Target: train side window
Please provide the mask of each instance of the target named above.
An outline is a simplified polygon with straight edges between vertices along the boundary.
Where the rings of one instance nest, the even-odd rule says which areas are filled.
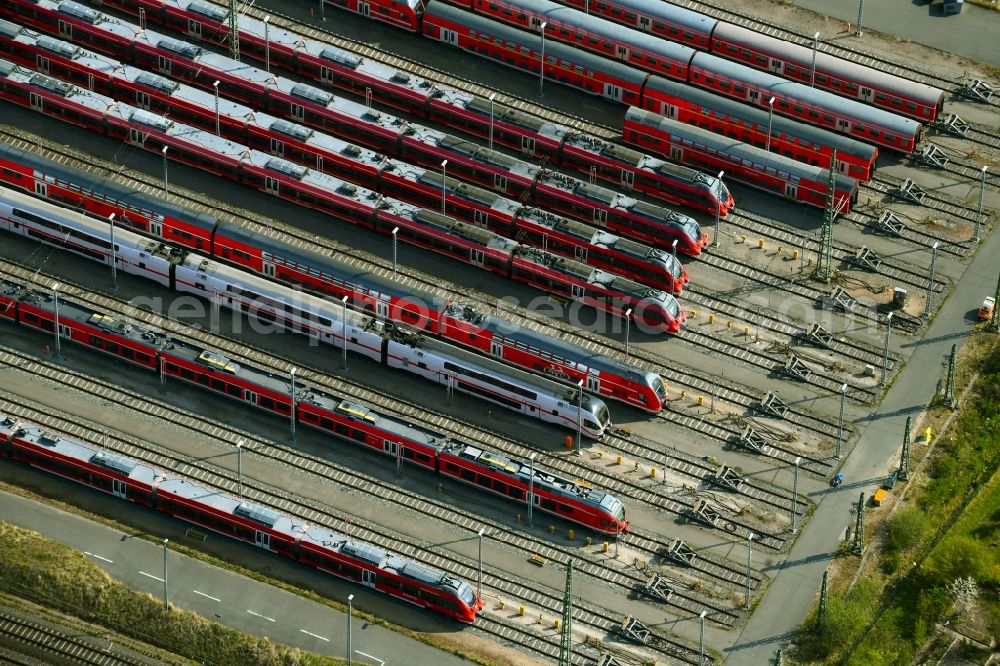
[[[445,465],[445,469],[450,472],[455,472],[459,471],[459,468],[457,464],[451,462],[447,462]]]
[[[755,56],[755,60],[760,63],[762,64],[766,64],[768,59],[764,56],[759,54]]]
[[[509,496],[516,500],[524,500],[526,494],[525,490],[519,489],[521,488],[510,488]]]
[[[735,54],[738,52],[738,48],[735,46],[731,44],[727,44],[726,49],[728,51],[731,53]]]
[[[233,384],[229,384],[226,388],[227,393],[233,396],[237,397],[242,398],[242,389],[237,385]]]
[[[828,124],[832,124],[834,121],[834,117],[828,114],[824,114],[823,117],[824,121]]]
[[[725,90],[729,90],[730,88],[730,83],[727,81],[720,81],[719,83],[719,87]]]
[[[848,92],[853,93],[857,93],[858,89],[857,85],[849,82],[845,84],[845,88]]]
[[[870,130],[870,134],[871,136],[876,138],[880,137],[880,132],[873,128],[871,129]]]
[[[814,119],[818,119],[821,115],[816,111],[812,109],[811,108],[808,112],[809,117]]]
[[[865,129],[862,125],[854,123],[854,131],[860,133],[864,133]]]
[[[501,494],[506,495],[508,490],[507,485],[501,481],[493,480],[493,490]]]
[[[475,481],[475,473],[468,469],[464,468],[461,471],[461,476],[463,480],[470,481]]]
[[[741,55],[745,58],[747,58],[751,57],[751,53],[749,50],[743,49],[741,51]]]
[[[653,22],[654,29],[658,31],[663,31],[665,28],[665,26],[662,22],[656,21]]]
[[[489,4],[488,2],[488,7],[491,11],[495,11],[494,12],[498,10],[498,5],[495,3],[491,2]]]
[[[738,94],[745,94],[746,90],[745,86],[739,85],[734,85],[734,92]]]
[[[816,75],[816,79],[818,82],[825,83],[829,80],[827,76],[823,74],[817,73]]]
[[[804,107],[797,105],[793,105],[793,111],[800,114],[804,112]]]
[[[477,484],[487,488],[492,488],[492,480],[489,476],[481,474],[476,474],[476,480]]]
[[[875,95],[876,100],[880,102],[885,102],[887,98],[887,96],[886,95],[882,93],[876,92]]]
[[[624,17],[629,21],[634,21],[635,19],[635,14],[631,12],[626,11],[625,13],[624,11]]]
[[[916,104],[911,102],[907,102],[906,105],[906,109],[914,113],[917,109]]]
[[[551,499],[546,498],[542,498],[540,503],[542,508],[547,510],[554,511],[556,510],[557,505],[555,501]]]
[[[572,514],[573,510],[572,506],[563,503],[559,503],[559,512],[563,514]]]
[[[673,26],[670,26],[668,30],[669,34],[673,35],[674,36],[679,36],[679,29]]]
[[[685,39],[692,40],[694,37],[693,33],[686,31],[685,30],[682,34]]]
[[[900,106],[902,104],[902,100],[900,98],[896,97],[892,97],[891,99],[891,103],[896,106]]]

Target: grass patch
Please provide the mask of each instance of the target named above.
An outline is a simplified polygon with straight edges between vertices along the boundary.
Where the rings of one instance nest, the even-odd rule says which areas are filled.
[[[857,569],[846,561],[833,582],[824,624],[815,626],[815,612],[807,621],[795,648],[795,663],[847,666],[908,666],[912,663],[936,663],[927,657],[948,645],[937,625],[947,620],[951,627],[969,632],[985,642],[1000,640],[1000,447],[1000,351],[993,336],[983,336],[969,344],[958,371],[960,385],[969,383],[979,373],[972,391],[928,458],[926,466],[907,483],[908,495],[888,518],[869,512],[869,516],[882,522],[874,528],[869,558],[853,589],[847,589]],[[972,578],[981,592],[972,604],[959,604],[954,589],[955,580]],[[952,413],[939,407],[931,412],[928,422],[936,425]],[[970,655],[979,648],[969,644]]]
[[[138,592],[113,579],[82,554],[30,530],[0,521],[0,589],[165,649],[198,662],[222,666],[244,666],[249,663],[264,666],[331,666],[343,663],[340,659],[312,654],[243,633],[209,621],[196,614],[174,608],[165,613],[161,603],[148,594]]]

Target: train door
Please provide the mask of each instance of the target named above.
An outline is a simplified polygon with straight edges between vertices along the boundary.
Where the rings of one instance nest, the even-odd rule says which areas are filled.
[[[366,17],[370,16],[370,5],[365,2],[358,2],[358,13]]]
[[[507,187],[507,177],[499,174],[494,174],[494,187],[506,193]]]
[[[29,100],[31,109],[39,112],[43,112],[44,101],[42,96],[34,92],[29,92]]]
[[[129,128],[129,143],[139,147],[143,147],[147,136],[144,132],[137,128]]]
[[[588,250],[586,246],[578,245],[574,247],[574,255],[576,260],[581,262],[586,263],[588,254]]]
[[[73,26],[69,23],[59,19],[58,24],[58,28],[59,36],[72,40],[73,36]]]
[[[331,82],[334,80],[332,71],[329,67],[321,66],[320,69],[320,77],[322,81]]]
[[[860,99],[866,102],[871,103],[873,94],[872,93],[872,89],[862,86],[860,89]]]
[[[574,284],[571,287],[571,294],[574,299],[579,300],[583,300],[585,296],[586,291],[584,285]]]
[[[290,106],[290,116],[295,120],[299,122],[304,122],[304,107],[299,104],[292,103]]]
[[[266,549],[270,549],[270,536],[267,532],[255,531],[255,545],[262,548]]]
[[[389,303],[386,301],[380,299],[375,301],[376,316],[383,319],[388,319],[389,315]]]
[[[488,228],[489,214],[485,211],[477,209],[474,212],[474,221],[475,225],[484,228]]]
[[[628,62],[628,50],[623,45],[617,45],[617,57],[624,62]]]
[[[270,262],[264,262],[262,265],[264,275],[267,277],[274,278],[276,274],[276,268],[274,264]]]
[[[837,117],[837,131],[848,134],[850,133],[850,124],[847,120]]]
[[[503,344],[495,338],[490,341],[491,343],[490,354],[497,358],[503,358]]]
[[[671,145],[670,150],[670,159],[676,162],[683,162],[683,152],[681,148],[675,145]]]
[[[614,101],[618,102],[622,101],[622,89],[619,87],[609,83],[604,83],[604,96]]]
[[[455,31],[447,29],[442,28],[440,41],[448,43],[454,46],[458,46],[458,35]]]
[[[797,185],[790,183],[785,183],[785,196],[790,199],[796,200],[797,196]]]
[[[47,188],[47,183],[40,181],[35,180],[34,185],[34,190],[35,194],[46,199],[48,195]]]
[[[171,74],[171,60],[164,56],[160,55],[158,58],[158,68],[159,72],[169,77]]]
[[[271,154],[280,157],[284,157],[284,143],[282,140],[272,137],[270,140],[270,148]]]
[[[620,181],[622,186],[629,190],[633,189],[635,173],[632,170],[622,169]]]
[[[385,439],[383,442],[383,452],[394,457],[398,455],[398,443]]]
[[[526,154],[534,156],[535,148],[535,139],[531,137],[526,136],[522,136],[521,147],[522,152]]]
[[[366,569],[362,569],[362,584],[370,587],[374,588],[376,584],[376,573]]]
[[[774,73],[781,74],[783,71],[783,63],[781,60],[774,58],[769,58],[769,71]]]
[[[642,30],[647,31],[645,32],[650,32],[650,28],[651,22],[649,17],[643,16],[638,16],[638,27]]]
[[[484,263],[485,259],[485,254],[483,250],[475,248],[470,248],[470,263],[473,265],[482,267]]]
[[[36,59],[36,70],[43,74],[48,75],[50,62],[48,58],[37,54]]]
[[[199,22],[192,19],[188,19],[187,28],[186,33],[190,36],[200,40],[202,35],[202,24]]]
[[[151,99],[149,94],[143,91],[136,91],[135,103],[138,107],[146,110],[150,110]]]
[[[117,497],[124,499],[128,498],[127,497],[127,485],[124,481],[117,479],[113,479],[113,483],[112,494]]]
[[[603,209],[599,209],[595,208],[593,211],[593,221],[597,224],[606,226],[607,222],[607,211]]]
[[[248,390],[245,393],[246,402],[256,405],[258,396],[257,393]]]
[[[666,115],[671,119],[676,121],[678,118],[678,114],[679,106],[672,104],[668,105],[664,105],[666,108],[660,111],[666,111]]]
[[[275,178],[266,175],[265,180],[265,191],[270,194],[277,195],[279,194],[279,181]]]
[[[751,88],[748,91],[748,99],[750,103],[755,106],[759,104],[760,94],[758,90]]]
[[[587,378],[587,391],[594,393],[600,393],[600,379],[599,375],[595,374],[588,374],[586,380]]]

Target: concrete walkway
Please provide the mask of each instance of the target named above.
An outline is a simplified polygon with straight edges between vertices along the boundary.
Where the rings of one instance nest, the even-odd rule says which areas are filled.
[[[742,633],[729,648],[726,663],[735,666],[763,666],[781,644],[788,642],[811,607],[818,592],[823,572],[836,552],[845,528],[853,522],[852,507],[862,492],[869,496],[897,463],[907,416],[912,416],[915,425],[934,394],[942,371],[942,362],[953,344],[961,344],[972,332],[977,320],[969,312],[981,303],[984,296],[994,293],[1000,262],[1000,236],[992,234],[957,281],[956,288],[923,338],[901,340],[900,353],[911,353],[906,366],[881,404],[872,414],[854,419],[861,435],[842,470],[846,477],[845,484],[834,491],[825,488],[811,495],[819,506],[788,556],[770,571],[774,579],[764,603],[759,607]]]

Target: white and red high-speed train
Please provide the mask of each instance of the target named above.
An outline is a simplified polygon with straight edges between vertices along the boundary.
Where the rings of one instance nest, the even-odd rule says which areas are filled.
[[[591,395],[579,395],[580,390],[503,364],[369,315],[220,263],[203,255],[143,237],[129,229],[114,229],[115,250],[112,254],[111,224],[33,198],[5,188],[0,188],[0,230],[35,239],[110,266],[113,259],[120,270],[152,281],[182,293],[190,293],[285,329],[305,334],[324,343],[347,349],[394,369],[406,371],[536,419],[581,432],[591,438],[600,438],[611,424],[610,413],[602,399]]]
[[[0,142],[0,184],[105,218],[115,213],[116,223],[130,227],[146,235],[207,254],[260,275],[340,300],[346,296],[351,307],[409,326],[533,372],[574,384],[584,380],[587,391],[655,413],[665,407],[667,396],[663,380],[656,372],[646,371],[488,313],[473,303],[456,302],[407,286],[344,259],[311,251],[205,213],[197,212],[108,179]]]

